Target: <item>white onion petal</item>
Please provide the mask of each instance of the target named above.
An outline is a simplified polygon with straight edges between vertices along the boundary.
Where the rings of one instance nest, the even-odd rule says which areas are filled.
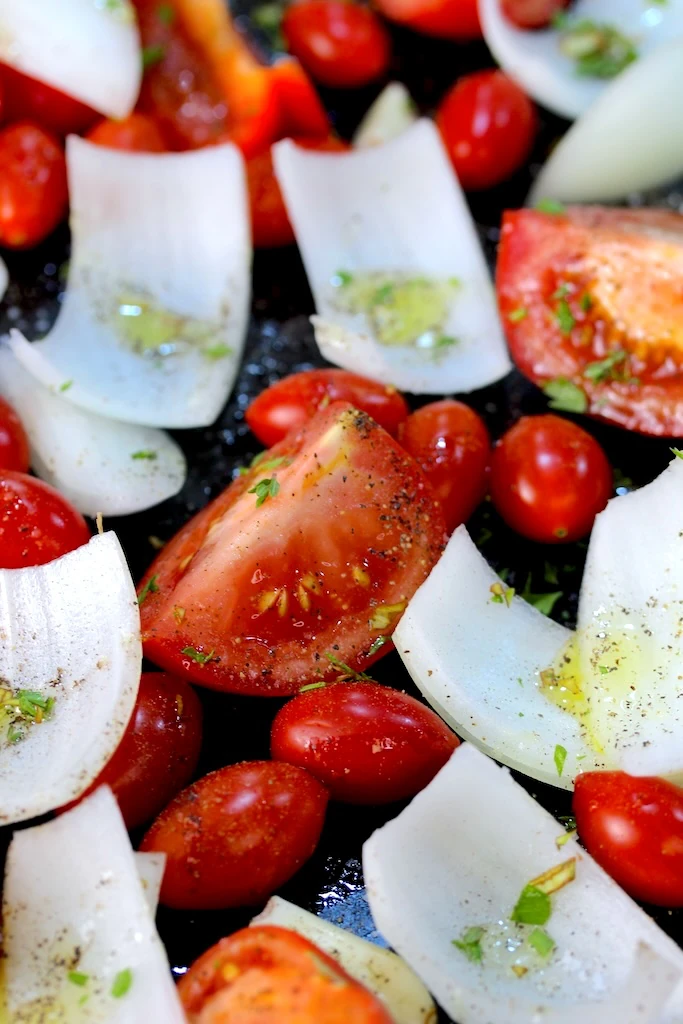
[[[0,300],[3,298],[7,290],[9,283],[9,274],[8,269],[4,260],[0,259]]]
[[[353,145],[357,148],[365,148],[386,143],[397,137],[412,126],[417,120],[416,110],[409,92],[401,82],[390,82],[382,91],[367,111],[353,137]]]
[[[47,812],[78,797],[96,777],[118,746],[135,704],[141,669],[139,613],[133,582],[115,534],[108,533],[44,566],[0,571],[0,677],[5,688],[30,691],[55,700],[52,715],[39,724],[16,723],[25,733],[23,740],[8,742],[8,720],[0,728],[0,822],[4,824],[24,820]]]
[[[94,145],[72,135],[67,145],[72,215],[73,248],[68,283],[60,316],[47,338],[15,353],[30,373],[56,391],[70,381],[63,397],[98,415],[151,426],[190,427],[211,424],[223,406],[234,381],[244,343],[250,291],[250,242],[244,164],[240,152],[230,144],[184,153],[149,154],[121,152]]]
[[[166,854],[155,852],[137,852],[135,856],[137,870],[150,911],[152,915],[156,914],[162,882],[166,864]]]
[[[374,833],[363,847],[363,866],[371,912],[380,932],[421,977],[443,1008],[460,1024],[573,1024],[679,1024],[683,1017],[683,952],[572,839],[560,849],[556,847],[563,828],[504,770],[468,744],[461,745],[444,768],[396,819]],[[553,911],[545,929],[557,947],[544,959],[525,944],[510,953],[505,945],[524,941],[524,934],[508,919],[524,886],[546,870],[576,856],[576,879],[551,897]],[[472,926],[486,929],[481,941],[482,962],[475,962],[453,945]],[[517,976],[511,965],[528,965],[527,973]]]

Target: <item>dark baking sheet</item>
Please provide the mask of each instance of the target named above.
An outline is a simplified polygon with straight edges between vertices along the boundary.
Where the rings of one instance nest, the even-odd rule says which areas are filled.
[[[155,555],[149,537],[165,540],[229,483],[237,469],[262,448],[244,423],[244,410],[258,391],[291,372],[326,364],[319,357],[307,317],[313,312],[312,300],[297,251],[290,249],[255,254],[252,315],[243,364],[233,394],[217,422],[208,429],[173,432],[188,457],[189,477],[180,495],[145,513],[106,521],[105,526],[117,531],[136,580]],[[318,850],[296,877],[280,891],[283,896],[367,938],[378,939],[365,899],[360,858],[362,844],[373,830],[398,813],[403,804],[361,809],[332,803]],[[564,590],[552,615],[573,626],[586,544],[545,547],[530,543],[507,529],[487,502],[469,524],[473,536],[496,569],[508,568],[510,582],[521,590],[530,572],[533,592]],[[63,228],[38,249],[25,253],[4,253],[13,282],[0,309],[0,334],[16,325],[32,340],[47,333],[58,311],[68,256],[68,232]],[[230,696],[199,690],[205,710],[205,741],[198,775],[240,760],[267,758],[270,722],[283,701]],[[459,47],[396,30],[393,76],[405,82],[424,113],[430,110],[458,75],[493,64],[483,43]],[[192,913],[160,909],[157,922],[175,974],[181,974],[193,959],[221,937],[246,924],[258,909]],[[545,115],[530,165],[502,187],[469,197],[489,257],[493,261],[502,209],[522,205],[535,164],[540,162],[565,126],[561,120]],[[664,468],[670,457],[667,441],[644,438],[581,419],[602,443],[627,486],[646,484]],[[483,415],[494,439],[522,414],[544,411],[547,402],[538,390],[514,371],[502,382],[464,398]],[[324,98],[339,133],[348,138],[380,87],[347,93],[326,91]],[[383,659],[372,672],[379,681],[418,694],[395,652]],[[516,776],[554,815],[571,813],[569,794]],[[683,942],[682,913],[649,908],[661,926],[679,942]],[[558,570],[559,586],[546,581],[546,562]],[[415,408],[430,399],[413,399]],[[245,10],[237,12],[248,23]]]

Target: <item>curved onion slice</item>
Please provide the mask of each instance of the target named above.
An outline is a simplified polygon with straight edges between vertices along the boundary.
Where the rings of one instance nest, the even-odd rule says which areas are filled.
[[[9,688],[54,698],[53,713],[42,722],[17,721],[13,728],[25,735],[17,742],[9,742],[10,718],[0,710],[0,822],[4,824],[24,820],[47,812],[78,797],[100,772],[118,745],[134,707],[141,669],[141,650],[138,607],[133,583],[117,538],[109,532],[54,561],[38,567],[0,571],[0,677],[5,697]]]
[[[184,1024],[185,1018],[139,876],[135,857],[116,801],[108,787],[102,787],[71,811],[46,824],[15,833],[8,851],[3,902],[3,929],[7,999],[11,1021],[67,1020],[72,1024],[139,1024],[142,1020]]]
[[[490,587],[505,588],[470,538],[464,525],[454,532],[440,560],[410,602],[394,634],[395,646],[414,681],[438,713],[460,734],[497,759],[543,782],[570,789],[576,772],[604,766],[604,760],[584,744],[578,720],[554,704],[540,690],[540,672],[552,665],[573,634],[518,597],[497,600]],[[555,755],[557,745],[567,752],[560,776]]]
[[[389,950],[359,937],[322,919],[275,895],[270,899],[263,912],[252,920],[251,925],[276,925],[296,932],[308,939],[333,958],[353,977],[380,998],[389,1011],[396,1024],[433,1024],[436,1020],[436,1009],[428,991],[410,967],[398,956]]]
[[[683,953],[572,839],[560,851],[555,844],[563,829],[509,775],[469,744],[463,744],[425,790],[394,820],[374,833],[363,847],[363,866],[371,912],[380,932],[421,977],[443,1008],[460,1024],[525,1024],[542,1021],[546,1024],[655,1024],[676,1024],[683,1019]],[[512,924],[509,916],[524,886],[543,872],[575,856],[576,879],[551,897],[553,911],[544,929],[556,945],[544,958],[526,940],[534,928]],[[474,926],[485,929],[480,939],[481,962],[469,958],[452,943]]]
[[[384,145],[347,153],[315,153],[286,140],[273,147],[275,168],[296,233],[321,321],[316,321],[316,335],[323,355],[338,365],[414,393],[441,393],[471,391],[504,377],[510,366],[485,261],[469,210],[432,121],[420,120],[396,139]],[[364,315],[343,310],[334,284],[341,270],[352,275],[387,274],[430,282],[456,282],[439,335],[429,339],[431,346],[382,344],[370,332]]]
[[[119,422],[90,413],[67,401],[65,397],[43,386],[25,370],[14,353],[29,345],[17,331],[11,331],[9,346],[0,346],[0,393],[16,408],[28,435],[31,447],[31,465],[37,475],[55,487],[82,512],[93,517],[100,513],[107,516],[126,515],[152,507],[178,492],[186,478],[186,463],[180,448],[168,435],[158,429]]]
[[[353,137],[353,145],[357,148],[365,148],[386,143],[397,137],[412,126],[417,120],[416,108],[406,87],[401,82],[390,82],[382,91],[367,111]]]
[[[250,242],[243,158],[231,144],[186,153],[160,154],[125,153],[98,146],[72,136],[67,145],[72,216],[73,251],[66,294],[57,322],[44,340],[14,352],[30,373],[57,392],[69,381],[64,397],[98,415],[151,426],[190,427],[211,424],[220,411],[234,382],[244,341],[250,289]]]
[[[578,75],[575,61],[563,53],[560,47],[560,33],[557,29],[527,30],[518,28],[507,19],[502,10],[501,0],[479,0],[479,13],[485,39],[497,62],[535,100],[555,113],[570,119],[578,117],[591,106],[608,86],[610,81],[596,77]],[[673,37],[683,32],[683,5],[677,0],[669,4],[636,0],[619,0],[616,11],[614,0],[579,0],[571,7],[570,24],[585,20],[614,27],[635,43],[639,54],[648,54]]]
[[[0,61],[67,94],[106,116],[123,119],[133,110],[139,92],[142,70],[142,59],[134,9],[130,0],[63,0],[47,8],[43,0],[0,0]]]
[[[162,853],[140,852],[135,854],[136,867],[151,914],[156,915],[166,862],[166,855]]]
[[[612,201],[622,199],[632,192],[667,184],[683,172],[683,134],[680,129],[683,112],[683,38],[679,38],[634,63],[615,80],[558,143],[536,180],[529,196],[530,204],[546,197],[573,203]]]

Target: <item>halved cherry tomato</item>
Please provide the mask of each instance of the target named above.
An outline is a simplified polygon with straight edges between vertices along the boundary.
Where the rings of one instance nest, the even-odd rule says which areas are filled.
[[[494,505],[508,524],[519,533],[541,543],[568,542],[578,540],[590,531],[596,514],[606,506],[613,489],[613,473],[604,451],[593,437],[573,422],[551,414],[522,418],[507,432],[494,448],[491,466],[490,491]]]
[[[100,122],[88,133],[87,138],[92,142],[110,148],[128,151],[145,152],[163,152],[168,148],[165,143],[163,135],[157,123],[151,116],[141,113],[134,113],[122,120],[104,120]]]
[[[596,861],[634,898],[659,905],[671,907],[683,907],[683,790],[663,779],[652,777],[632,777],[621,771],[581,773],[576,779],[573,806],[580,838]]]
[[[0,568],[13,569],[47,563],[88,542],[90,533],[83,517],[56,490],[37,478],[18,472],[2,469],[0,473]]]
[[[428,404],[410,415],[399,429],[399,441],[418,463],[428,479],[443,510],[449,533],[468,519],[485,495],[491,451],[489,434],[481,417],[464,403],[453,400],[444,400]]]
[[[49,235],[66,214],[68,201],[65,155],[58,139],[33,123],[20,122],[0,130],[0,244],[12,248],[27,248],[35,245]]]
[[[45,129],[61,137],[71,133],[79,134],[87,130],[98,118],[98,114],[88,106],[46,84],[24,74],[7,65],[0,64],[0,81],[3,87],[3,119],[9,122],[27,120],[35,122]]]
[[[223,939],[200,957],[179,981],[178,992],[191,1024],[392,1024],[390,1014],[375,997],[345,972],[338,963],[317,947],[295,932],[272,925],[261,925],[247,928]]]
[[[442,514],[416,463],[366,414],[336,401],[274,448],[181,530],[159,555],[143,580],[156,582],[140,610],[146,655],[159,665],[209,687],[271,697],[296,692],[303,684],[335,674],[327,654],[357,669],[364,668],[384,652],[373,643],[378,636],[390,636],[408,602],[441,553],[445,530]]]
[[[140,850],[166,853],[167,858],[160,899],[163,904],[180,909],[206,909],[256,905],[262,902],[292,876],[315,850],[323,825],[328,798],[327,790],[306,771],[288,764],[268,761],[254,761],[234,765],[211,773],[181,792],[156,820],[143,839]]]
[[[528,29],[546,28],[552,21],[554,16],[558,14],[567,7],[569,0],[501,0],[501,9],[508,20],[519,28]]]
[[[584,407],[590,414],[644,434],[683,436],[683,266],[683,216],[669,211],[648,209],[626,210],[591,207],[562,207],[557,214],[528,210],[505,213],[497,269],[497,289],[501,313],[512,355],[520,370],[540,386],[551,381],[570,397],[573,409]]]
[[[515,82],[499,70],[486,70],[467,75],[460,79],[445,96],[437,111],[436,122],[463,189],[474,190],[489,188],[507,179],[524,164],[530,152],[538,126],[538,120],[533,104]]]
[[[289,432],[304,425],[321,408],[333,401],[345,401],[367,413],[392,436],[396,436],[409,411],[406,401],[395,388],[381,384],[342,369],[314,369],[289,375],[261,392],[248,407],[245,417],[250,429],[263,444],[271,446],[284,439]]]
[[[357,804],[381,804],[410,797],[425,787],[450,757],[459,740],[433,711],[405,693],[370,682],[340,682],[300,694],[287,703],[274,718],[271,734],[271,757],[306,769],[328,787],[332,799]]]
[[[253,241],[256,248],[270,248],[294,244],[295,238],[288,216],[284,200],[274,171],[271,148],[250,158],[246,164]],[[293,141],[305,148],[326,151],[342,151],[349,148],[347,144],[333,136],[324,139],[298,138]]]
[[[102,785],[109,785],[116,797],[127,828],[131,829],[151,821],[189,781],[197,766],[202,740],[202,709],[197,695],[187,683],[166,673],[146,672],[141,675],[136,704],[125,733],[112,758],[81,798],[85,797]]]
[[[332,127],[326,111],[313,84],[299,62],[292,58],[286,57],[277,61],[270,67],[270,75],[277,95],[280,113],[278,137],[297,137],[301,145],[301,137],[327,140],[331,137]]]
[[[429,35],[462,41],[480,39],[483,34],[479,20],[477,0],[375,0],[375,6],[387,18],[414,30]]]
[[[312,77],[324,85],[332,87],[360,87],[386,74],[390,58],[390,38],[385,28],[371,9],[351,0],[297,0],[285,8],[282,29],[289,51],[295,55]]]
[[[29,443],[23,426],[17,414],[10,404],[0,397],[0,470],[8,469],[23,473],[27,472],[29,467]]]

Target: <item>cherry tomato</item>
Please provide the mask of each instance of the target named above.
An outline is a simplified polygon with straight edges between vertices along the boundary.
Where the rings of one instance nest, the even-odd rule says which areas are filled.
[[[111,759],[81,799],[105,784],[110,786],[117,799],[127,828],[131,829],[151,821],[189,781],[195,770],[200,752],[202,736],[202,708],[195,691],[185,682],[165,673],[146,672],[141,675],[138,694],[133,714],[122,739]]]
[[[416,463],[367,415],[342,402],[334,402],[268,452],[166,545],[146,574],[143,586],[154,577],[155,586],[140,608],[146,656],[164,668],[211,688],[267,696],[294,694],[303,684],[336,675],[330,656],[359,671],[385,653],[375,642],[378,636],[390,636],[405,607],[441,553],[446,531],[441,511]]]
[[[386,74],[390,59],[390,41],[387,31],[371,9],[351,0],[298,0],[286,7],[282,23],[282,29],[289,51],[295,55],[307,71],[321,84],[332,87],[360,87]]]
[[[299,137],[321,139],[330,139],[332,128],[329,118],[315,87],[297,59],[286,57],[275,62],[270,69],[271,78],[275,86],[280,112],[280,120],[278,137]]]
[[[463,189],[472,190],[489,188],[507,179],[525,163],[531,149],[537,129],[537,116],[533,104],[512,79],[499,70],[487,70],[464,76],[454,85],[442,101],[437,111],[436,122]]]
[[[410,415],[399,429],[399,440],[405,449],[418,463],[427,477],[443,510],[449,533],[468,519],[486,493],[491,450],[489,434],[481,416],[463,403],[451,399],[428,404]]]
[[[38,126],[27,122],[20,122],[0,130],[0,244],[12,248],[26,248],[35,245],[51,233],[66,214],[68,198],[65,155],[58,140]]]
[[[569,0],[501,0],[501,8],[506,18],[513,24],[520,28],[527,29],[533,29],[544,28],[551,24],[553,18],[567,7]]]
[[[271,757],[306,769],[328,787],[332,799],[357,804],[381,804],[410,797],[425,787],[450,757],[459,740],[433,711],[405,693],[370,682],[340,682],[303,693],[289,701],[274,718],[271,734]]]
[[[8,469],[23,473],[27,472],[29,465],[29,443],[22,424],[18,416],[10,404],[0,397],[0,470]]]
[[[271,147],[265,151],[248,159],[246,163],[253,241],[256,248],[269,248],[294,244],[295,238],[288,216],[284,200],[274,172]],[[347,144],[333,136],[323,139],[300,138],[293,140],[305,148],[326,151],[342,151],[348,149]]]
[[[56,490],[37,478],[10,470],[0,470],[0,568],[19,568],[47,563],[88,542],[90,533],[83,517]]]
[[[9,122],[24,120],[35,122],[45,129],[61,137],[71,133],[79,134],[85,131],[97,120],[99,115],[90,107],[42,82],[28,76],[6,65],[0,65],[0,82],[2,83],[4,100],[3,111],[4,119]]]
[[[521,418],[494,447],[491,466],[490,493],[495,506],[508,525],[521,534],[541,543],[568,542],[578,540],[590,531],[596,514],[604,508],[612,494],[613,474],[605,453],[592,436],[572,422],[551,414]]]
[[[379,1000],[345,972],[337,962],[305,938],[290,930],[270,925],[261,925],[246,928],[219,942],[200,957],[179,981],[178,992],[189,1019],[196,1024],[344,1024],[391,1024],[392,1019]]]
[[[140,113],[134,113],[122,120],[104,120],[100,122],[88,133],[87,138],[92,142],[105,147],[127,151],[146,152],[164,152],[167,148],[161,130],[153,118],[148,115]]]
[[[512,356],[521,371],[538,385],[553,385],[592,415],[642,433],[670,437],[683,437],[683,355],[676,339],[683,337],[683,215],[662,209],[614,209],[588,206],[561,208],[555,213],[525,210],[505,213],[498,256],[496,285],[500,310]]]
[[[601,866],[634,898],[659,905],[671,907],[683,907],[683,790],[667,781],[653,777],[633,777],[619,771],[581,773],[576,779],[573,806],[579,834],[588,851]]]
[[[255,905],[262,902],[290,878],[314,852],[322,829],[328,798],[326,789],[304,770],[287,764],[267,761],[254,761],[233,765],[207,775],[180,793],[156,820],[143,839],[141,850],[166,853],[167,859],[160,899],[163,904],[180,909],[205,909]]]
[[[415,31],[429,35],[462,41],[479,39],[483,36],[479,19],[477,0],[375,0],[375,6],[386,17]]]
[[[246,410],[246,420],[251,430],[264,445],[271,446],[284,439],[291,430],[302,427],[321,407],[332,401],[347,401],[368,414],[394,437],[408,415],[408,407],[402,395],[394,388],[383,385],[342,369],[316,369],[297,373],[286,377],[262,391]]]

